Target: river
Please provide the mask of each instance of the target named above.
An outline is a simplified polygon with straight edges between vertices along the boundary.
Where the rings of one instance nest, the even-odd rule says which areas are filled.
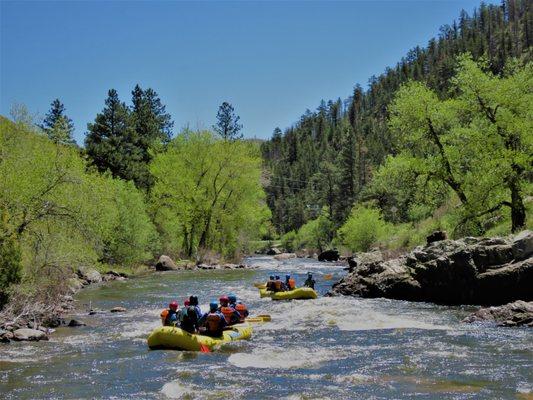
[[[306,259],[295,259],[279,262],[269,257],[254,257],[247,261],[259,268],[247,270],[167,272],[86,289],[77,296],[80,312],[76,317],[87,323],[86,327],[58,329],[48,342],[14,343],[0,347],[0,393],[4,399],[346,399],[533,399],[533,331],[524,327],[513,329],[461,324],[461,320],[472,308],[448,307],[400,301],[335,297],[320,297],[316,300],[278,302],[260,298],[253,282],[262,281],[272,273],[293,273],[301,284],[308,270],[314,273],[319,293],[323,295],[344,272],[340,266]],[[174,297],[181,303],[187,295],[194,293],[199,296],[202,309],[206,308],[210,300],[232,291],[247,303],[253,314],[270,314],[273,322],[255,325],[252,340],[228,344],[209,354],[174,351],[149,351],[146,345],[146,337],[152,329],[160,324],[159,312]],[[106,310],[118,305],[127,307],[126,313],[89,315],[81,310],[90,307]],[[333,279],[323,279],[332,273]]]

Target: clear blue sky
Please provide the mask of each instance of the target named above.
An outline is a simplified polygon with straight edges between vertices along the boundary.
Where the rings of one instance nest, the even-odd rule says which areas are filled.
[[[108,89],[115,88],[124,101],[130,103],[130,93],[136,83],[156,90],[174,119],[176,130],[185,125],[209,127],[213,124],[219,103],[226,100],[233,104],[243,123],[245,136],[268,138],[277,125],[283,129],[294,123],[307,108],[315,110],[321,99],[348,98],[356,82],[365,86],[370,76],[379,74],[388,66],[393,66],[412,46],[423,45],[439,32],[439,26],[452,22],[463,8],[470,13],[481,1],[332,1],[228,2],[126,1],[106,2],[64,1],[14,2],[1,0],[1,95],[0,113],[7,116],[13,102],[23,103],[33,112],[44,116],[53,98],[61,98],[75,124],[77,143],[83,143],[86,126],[102,108]]]

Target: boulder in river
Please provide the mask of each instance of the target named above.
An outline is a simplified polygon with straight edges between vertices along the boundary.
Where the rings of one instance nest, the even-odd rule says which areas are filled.
[[[18,329],[13,332],[13,339],[17,341],[33,341],[48,340],[48,337],[46,333],[40,330],[24,328]]]
[[[284,260],[295,258],[298,256],[294,253],[283,253],[281,254],[275,255],[274,258],[275,259],[279,261]]]
[[[349,274],[333,286],[333,293],[369,297],[382,297],[415,301],[426,301],[444,304],[468,304],[499,305],[518,300],[533,301],[533,263],[531,243],[533,239],[533,232],[525,231],[511,239],[497,238],[467,238],[456,240],[445,240],[434,242],[424,247],[418,247],[405,256],[389,260],[363,261],[357,256],[358,263]]]
[[[338,250],[334,249],[332,250],[327,250],[323,252],[318,255],[318,261],[338,261],[340,257]]]
[[[126,312],[127,310],[126,308],[119,306],[113,308],[109,311],[113,313]]]
[[[176,264],[170,257],[165,255],[161,255],[155,265],[155,269],[158,271],[163,271],[176,270],[179,268]]]
[[[519,300],[511,303],[496,307],[482,308],[468,316],[462,321],[469,323],[481,321],[488,321],[495,322],[500,326],[524,326],[533,327],[533,302],[527,302]]]
[[[75,319],[71,319],[67,326],[70,327],[76,327],[85,326],[87,325],[83,322]]]

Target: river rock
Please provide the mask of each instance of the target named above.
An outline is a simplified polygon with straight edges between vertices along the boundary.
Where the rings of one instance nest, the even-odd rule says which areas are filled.
[[[275,259],[279,261],[284,260],[293,259],[291,258],[295,258],[298,256],[294,253],[283,253],[281,254],[275,255],[274,258]]]
[[[357,264],[352,268],[350,273],[333,286],[333,293],[369,297],[382,297],[415,301],[427,301],[442,304],[466,304],[499,305],[518,300],[533,301],[533,259],[531,255],[530,242],[533,234],[528,230],[511,239],[497,238],[471,238],[456,240],[447,239],[435,242],[423,247],[418,247],[405,256],[390,260],[374,260],[357,256]]]
[[[282,254],[281,250],[275,247],[271,247],[266,251],[266,255],[268,255],[272,256]]]
[[[75,319],[71,319],[67,326],[70,327],[76,327],[85,326],[87,325],[83,322]]]
[[[31,341],[48,340],[48,337],[45,332],[39,330],[24,328],[18,329],[13,332],[13,339],[17,341]]]
[[[481,321],[488,321],[495,322],[501,326],[524,326],[533,327],[533,302],[526,302],[521,300],[497,307],[482,308],[464,319],[463,322],[469,323]]]
[[[170,257],[165,255],[161,255],[155,265],[155,269],[158,271],[163,271],[176,270],[179,268],[176,264]]]
[[[338,261],[340,256],[338,250],[334,249],[332,250],[327,250],[323,252],[318,255],[318,261]]]
[[[78,269],[77,274],[80,279],[88,284],[94,283],[98,283],[102,282],[102,277],[100,273],[96,270],[95,269],[82,267]]]
[[[127,310],[126,308],[119,306],[113,308],[109,311],[113,313],[126,312]]]

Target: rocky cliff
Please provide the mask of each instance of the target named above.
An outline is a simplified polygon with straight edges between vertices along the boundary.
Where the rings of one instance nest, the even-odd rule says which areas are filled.
[[[533,232],[525,231],[512,238],[477,238],[469,237],[458,240],[442,240],[431,243],[424,247],[418,247],[408,254],[397,259],[358,262],[357,258],[351,264],[351,272],[333,286],[333,294],[340,294],[367,297],[380,297],[416,301],[426,301],[443,304],[467,304],[498,305],[517,300],[533,301]]]

